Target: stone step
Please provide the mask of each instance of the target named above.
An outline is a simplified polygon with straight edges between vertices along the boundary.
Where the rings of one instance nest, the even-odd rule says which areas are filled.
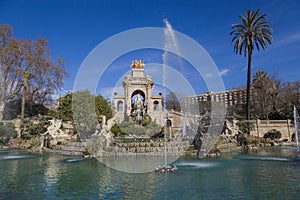
[[[62,150],[69,151],[81,151],[82,152],[86,151],[86,148],[83,146],[67,146],[63,145],[59,148]]]
[[[86,150],[85,146],[80,142],[69,142],[59,145],[57,145],[52,148],[53,151],[66,155],[83,155]]]
[[[81,142],[64,142],[66,143],[62,143],[62,145],[67,146],[81,147],[84,147],[84,144]]]
[[[71,151],[63,150],[54,148],[52,149],[47,149],[47,152],[56,153],[64,155],[80,156],[84,155],[83,154],[83,152],[79,151]]]
[[[223,144],[218,145],[217,149],[218,147],[218,149],[229,148],[233,148],[238,146],[237,143],[227,143]]]
[[[117,146],[120,147],[164,147],[164,143],[163,141],[161,142],[137,142],[121,143],[117,143]],[[176,142],[167,142],[167,146],[169,147],[173,147],[188,146],[190,145],[188,141],[178,142],[174,141]]]

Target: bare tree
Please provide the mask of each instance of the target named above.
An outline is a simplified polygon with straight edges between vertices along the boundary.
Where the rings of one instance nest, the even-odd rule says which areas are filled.
[[[271,84],[272,86],[271,80],[266,72],[262,71],[257,71],[253,79],[254,94],[252,95],[255,102],[253,105],[256,114],[258,118],[263,119],[267,119],[270,111],[270,105],[269,107],[270,97],[270,92]]]
[[[278,104],[279,102],[278,108],[279,106],[279,111],[283,119],[284,118],[289,118],[289,119],[293,118],[293,108],[294,104],[299,110],[300,106],[300,82],[298,81],[294,81],[296,82],[288,82],[284,83],[282,87],[280,88],[278,97],[279,99]]]
[[[281,82],[276,76],[276,74],[275,74],[271,77],[269,76],[267,72],[261,71],[257,71],[253,78],[253,90],[254,94],[252,94],[253,101],[252,104],[252,108],[253,116],[254,114],[257,118],[264,119],[269,119],[270,114],[271,115],[276,115],[280,112],[278,111],[279,103],[279,93]]]
[[[1,91],[0,96],[0,118],[2,119],[3,115],[3,111],[6,103],[13,100],[19,99],[24,91],[24,73],[29,73],[30,75],[28,78],[26,94],[25,93],[26,99],[33,103],[44,103],[47,101],[51,100],[51,95],[58,91],[63,85],[63,78],[69,74],[65,70],[65,66],[64,61],[59,57],[56,62],[52,59],[50,50],[47,46],[49,42],[43,38],[39,38],[35,41],[24,39],[17,40],[12,37],[12,30],[11,25],[0,25],[0,71],[1,75],[0,82]]]
[[[171,92],[166,96],[166,109],[168,110],[172,110],[172,109],[179,112],[181,111],[181,107],[180,103],[181,99],[177,99],[183,96],[177,93]]]

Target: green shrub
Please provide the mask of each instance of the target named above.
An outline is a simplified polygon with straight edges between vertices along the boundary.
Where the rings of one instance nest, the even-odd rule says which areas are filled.
[[[257,138],[253,138],[249,137],[248,139],[247,137],[248,144],[251,144],[258,145],[259,142]]]
[[[142,125],[145,126],[149,125],[151,122],[151,118],[149,116],[145,116],[147,117],[144,117],[142,121]]]
[[[114,131],[112,128],[112,132],[117,136],[120,136],[115,134],[121,131],[122,135],[130,135],[128,134],[136,135],[145,135],[150,136],[156,134],[160,131],[162,127],[158,125],[154,122],[149,120],[150,118],[146,120],[141,124],[143,125],[139,125],[132,121],[125,121],[119,124],[119,126],[118,126],[120,130],[118,130],[115,126]]]
[[[160,132],[162,128],[163,127],[159,125],[152,121],[146,126],[145,125],[145,129],[147,129],[149,134],[150,131],[152,135],[155,134],[156,134]],[[147,134],[147,131],[146,132]]]
[[[240,146],[244,145],[248,145],[248,140],[247,139],[243,134],[239,133],[237,136],[237,142]]]
[[[44,122],[50,124],[49,120],[52,120],[53,118],[53,116],[48,115],[44,115],[40,117],[39,120],[42,121],[46,121]]]
[[[36,135],[45,133],[47,130],[47,129],[43,123],[38,123],[40,124],[34,124],[30,126],[27,130],[28,134],[32,135]]]
[[[12,138],[18,137],[17,136],[17,130],[16,132],[14,124],[10,123],[5,124],[1,122],[0,123],[0,142],[2,143],[6,143]]]
[[[105,115],[107,120],[113,117],[111,108],[109,102],[101,96],[93,96],[90,92],[86,90],[87,91],[79,91],[75,93],[70,93],[65,96],[58,99],[58,106],[56,110],[50,110],[47,114],[53,117],[62,119],[64,121],[74,121],[73,116],[78,123],[86,123],[86,116],[90,122],[96,117],[88,114],[94,111],[101,123],[101,118],[98,116]],[[88,103],[92,103],[95,107],[90,106],[86,107],[81,105],[91,105]],[[93,127],[93,123],[97,123],[97,121],[93,121],[93,122],[91,127],[85,126],[90,128]],[[91,131],[87,129],[82,131]],[[75,114],[72,110],[76,110]]]
[[[265,139],[270,138],[272,140],[276,139],[280,139],[282,135],[281,132],[275,129],[273,129],[264,134],[264,137]]]
[[[122,129],[125,133],[129,135],[129,134],[134,135],[145,135],[145,131],[142,126],[138,125],[130,125],[132,126],[123,127]]]
[[[251,122],[247,121],[240,121],[236,124],[239,126],[239,129],[242,133],[247,134],[249,135],[251,130],[253,130],[254,126],[255,125]]]
[[[62,125],[64,124],[61,124],[60,130],[61,128],[62,131],[66,131],[68,129]]]
[[[116,123],[111,129],[111,131],[116,137],[121,136],[123,136],[127,134],[121,129],[120,128]]]
[[[30,143],[31,147],[36,147],[41,145],[40,137],[38,136],[34,136],[30,138]]]

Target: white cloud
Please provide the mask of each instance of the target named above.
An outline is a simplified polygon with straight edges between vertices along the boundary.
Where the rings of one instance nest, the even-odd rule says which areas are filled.
[[[291,33],[288,35],[287,35],[280,39],[277,39],[277,41],[274,41],[274,45],[272,46],[279,47],[280,47],[288,45],[292,43],[295,43],[300,41],[300,31],[292,33]]]
[[[218,73],[222,76],[225,76],[229,74],[227,73],[231,70],[227,69],[224,69]]]
[[[220,71],[219,72],[218,74],[210,73],[205,74],[205,77],[208,78],[212,78],[218,76],[224,76],[228,75],[228,74],[230,70],[228,69],[224,69]]]
[[[205,77],[208,78],[212,78],[213,76],[213,74],[212,73],[209,73],[205,74]]]
[[[111,99],[114,93],[117,93],[119,95],[123,95],[123,88],[121,87],[115,86],[117,87],[109,87],[103,88],[99,88],[99,90],[98,90],[100,95],[105,98]]]
[[[300,32],[296,32],[298,33],[295,33],[287,37],[283,40],[281,41],[284,42],[286,44],[293,43],[300,40]]]
[[[57,93],[55,93],[51,95],[52,100],[56,101],[61,97],[65,96],[69,93],[73,93],[72,92],[71,90],[66,90],[63,88],[60,89],[62,90],[55,92]]]

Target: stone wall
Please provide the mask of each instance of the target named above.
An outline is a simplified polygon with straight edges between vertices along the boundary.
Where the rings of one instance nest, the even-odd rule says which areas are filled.
[[[264,134],[273,129],[275,129],[281,132],[282,134],[281,140],[282,139],[286,139],[289,141],[291,141],[292,137],[292,135],[295,131],[295,127],[294,126],[291,122],[291,120],[253,120],[252,122],[254,125],[254,129],[250,131],[250,135],[254,136],[255,137],[260,137],[260,138],[264,136]]]
[[[250,133],[251,136],[256,137],[263,138],[264,134],[273,129],[280,131],[282,135],[281,139],[291,141],[293,133],[295,132],[295,128],[294,125],[291,120],[252,120],[248,121],[251,122],[254,126]],[[237,124],[239,121],[234,119],[232,123],[227,120],[226,121],[226,129],[224,134],[227,135],[235,135],[239,133],[240,132],[239,127]]]

